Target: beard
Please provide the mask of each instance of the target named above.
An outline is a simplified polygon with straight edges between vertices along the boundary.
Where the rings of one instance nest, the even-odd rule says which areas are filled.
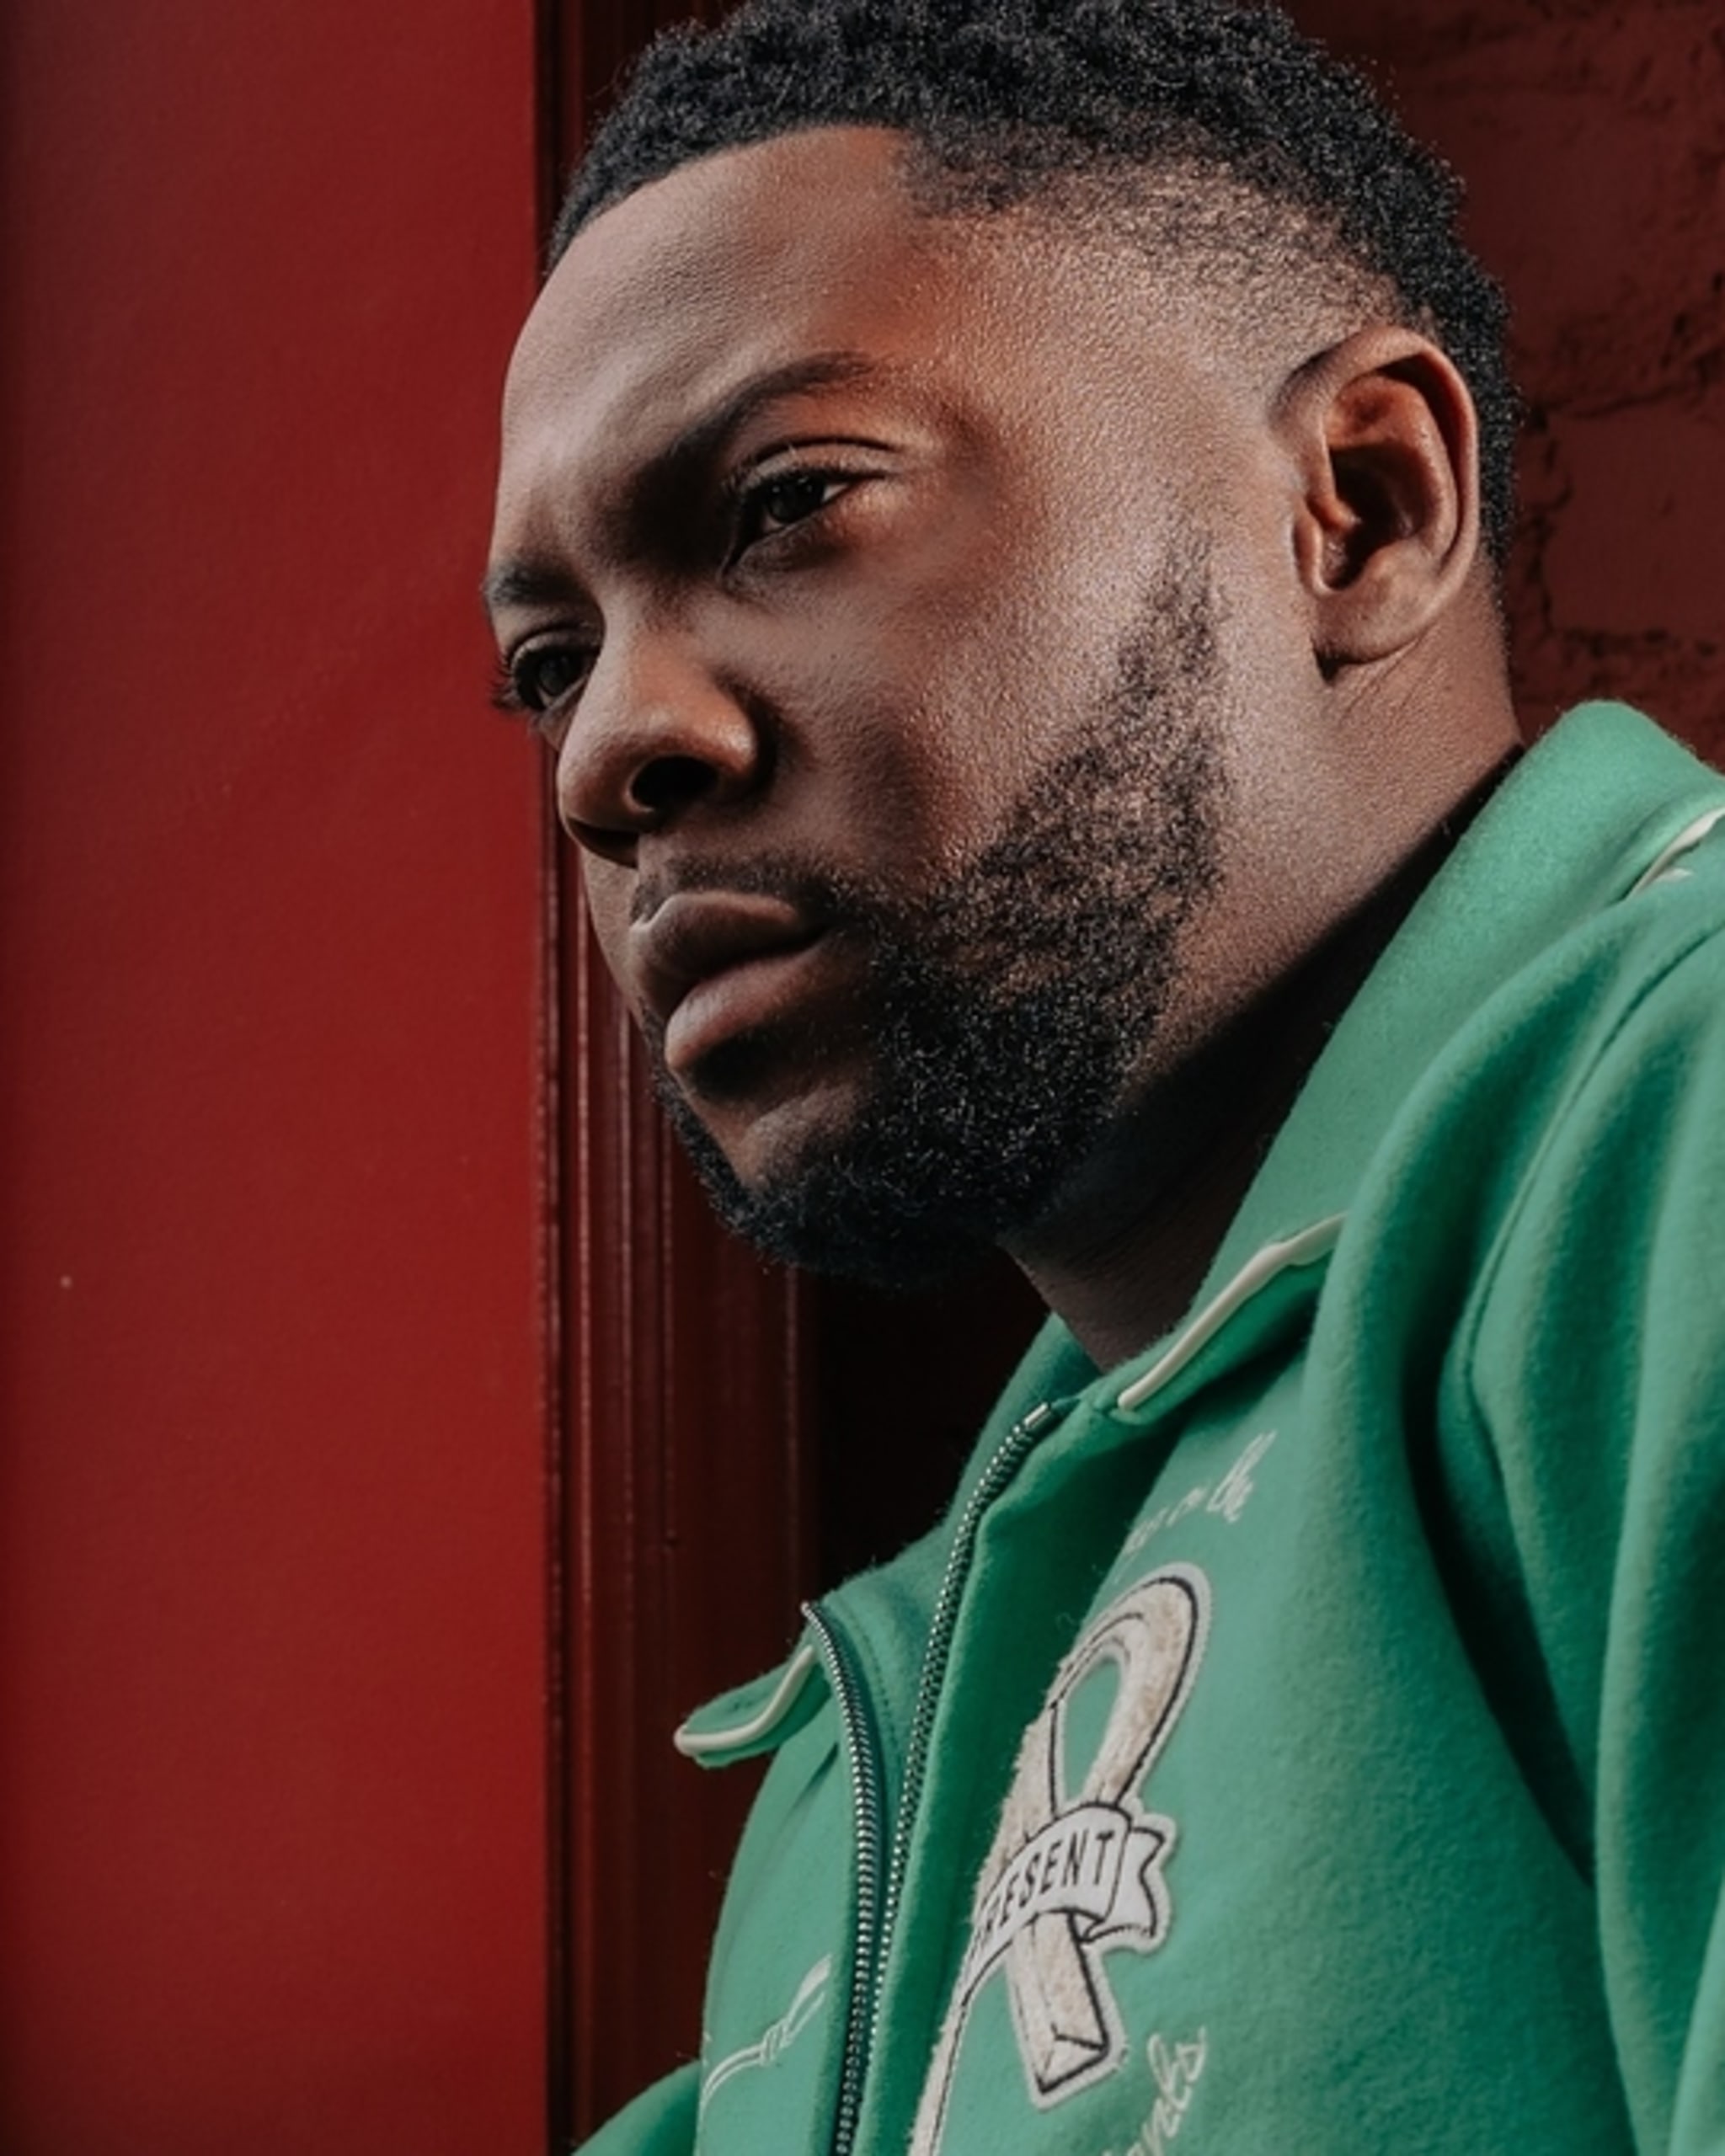
[[[868,956],[863,988],[872,1065],[866,1093],[842,1128],[822,1133],[758,1182],[740,1179],[665,1068],[656,1038],[648,1039],[658,1093],[721,1218],[766,1254],[788,1263],[898,1289],[931,1286],[966,1271],[997,1244],[1035,1228],[1122,1106],[1131,1075],[1178,985],[1178,938],[1194,910],[1216,884],[1225,784],[1215,597],[1204,558],[1170,563],[1116,648],[1105,689],[1076,725],[1072,744],[1028,786],[991,842],[959,872],[914,899],[782,859],[759,860],[726,886],[783,894],[855,941]],[[746,1097],[752,1072],[782,1062],[798,1043],[766,1029],[723,1045],[702,1067],[702,1090]]]

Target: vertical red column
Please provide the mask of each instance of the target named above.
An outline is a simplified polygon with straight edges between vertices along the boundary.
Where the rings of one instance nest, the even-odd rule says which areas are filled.
[[[501,366],[534,281],[535,32],[529,1],[14,0],[7,14],[0,210],[5,729],[0,745],[0,2143],[10,2156],[530,2156],[545,2146],[544,1298],[542,804],[532,760],[482,708],[486,654],[477,611]]]

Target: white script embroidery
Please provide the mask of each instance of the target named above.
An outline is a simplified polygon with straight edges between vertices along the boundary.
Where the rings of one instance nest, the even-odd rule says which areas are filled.
[[[700,2091],[699,2109],[702,2115],[713,2095],[730,2079],[745,2070],[770,2066],[798,2036],[823,2005],[831,1966],[830,1956],[817,1962],[804,1977],[786,2012],[771,2025],[756,2042],[737,2050],[714,2066],[704,2078]]]
[[[1122,1546],[1121,1561],[1136,1555],[1152,1538],[1200,1508],[1235,1525],[1257,1487],[1253,1473],[1277,1438],[1277,1431],[1272,1428],[1254,1435],[1215,1484],[1196,1484],[1176,1500],[1164,1504],[1135,1526]]]
[[[1194,2037],[1170,2046],[1159,2032],[1151,2036],[1146,2048],[1148,2063],[1159,2092],[1154,2105],[1137,2135],[1118,2156],[1167,2156],[1167,2147],[1178,2137],[1207,2057],[1207,2031],[1200,2028]]]

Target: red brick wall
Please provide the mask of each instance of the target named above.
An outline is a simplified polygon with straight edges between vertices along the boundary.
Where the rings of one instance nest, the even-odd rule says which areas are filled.
[[[1712,0],[1295,0],[1302,26],[1361,61],[1415,132],[1439,147],[1468,181],[1470,238],[1508,290],[1515,311],[1513,359],[1530,409],[1520,467],[1523,515],[1508,584],[1519,700],[1533,727],[1585,695],[1611,692],[1638,702],[1717,760],[1725,759],[1725,8]]]

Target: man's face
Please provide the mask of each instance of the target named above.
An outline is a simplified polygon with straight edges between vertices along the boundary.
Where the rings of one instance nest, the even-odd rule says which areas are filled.
[[[525,331],[510,375],[490,592],[506,670],[557,751],[559,813],[585,851],[586,889],[601,945],[647,1036],[664,1095],[724,1210],[783,1257],[880,1277],[915,1277],[1035,1225],[1124,1108],[1259,977],[1263,957],[1226,907],[1236,723],[1247,683],[1265,670],[1263,606],[1237,607],[1274,535],[1234,504],[1265,493],[1240,387],[1171,323],[1146,323],[1141,277],[1057,240],[1006,246],[996,222],[958,227],[920,218],[902,193],[891,136],[846,129],[797,136],[688,166],[604,214],[569,248]]]

